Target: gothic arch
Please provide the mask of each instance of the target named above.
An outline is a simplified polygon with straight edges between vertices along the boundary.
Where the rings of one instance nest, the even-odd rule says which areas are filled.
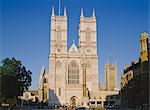
[[[62,62],[58,61],[56,63],[56,73],[59,74],[60,74],[61,70],[61,63]]]
[[[77,106],[77,98],[78,97],[74,96],[70,98],[70,106],[73,108]]]
[[[86,27],[86,41],[89,42],[91,41],[91,31],[90,27]]]
[[[61,41],[61,27],[59,26],[57,26],[56,31],[56,39],[57,41]]]
[[[71,61],[69,65],[68,66],[68,84],[79,84],[79,67],[77,63],[75,62],[77,61]]]

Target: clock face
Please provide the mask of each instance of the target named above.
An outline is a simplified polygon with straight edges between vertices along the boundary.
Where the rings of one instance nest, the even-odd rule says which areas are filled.
[[[58,47],[57,50],[57,52],[60,52],[61,51]]]

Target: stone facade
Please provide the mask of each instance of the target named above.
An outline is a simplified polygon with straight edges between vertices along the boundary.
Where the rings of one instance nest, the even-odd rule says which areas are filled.
[[[121,78],[121,105],[124,107],[128,107],[135,108],[141,105],[142,104],[149,104],[149,62],[149,45],[150,45],[148,41],[148,35],[145,31],[144,33],[141,33],[140,40],[140,46],[141,48],[139,61],[133,61],[130,66],[126,66],[126,68],[125,68]]]
[[[92,106],[103,106],[106,101],[107,95],[115,95],[119,94],[119,90],[113,90],[116,86],[117,80],[116,76],[117,74],[114,75],[115,80],[111,81],[115,86],[112,91],[104,89],[100,89],[99,87],[98,76],[98,65],[97,42],[97,35],[96,18],[94,9],[91,17],[85,17],[82,9],[81,8],[81,12],[78,30],[78,47],[76,44],[73,39],[72,45],[68,48],[67,40],[68,35],[66,34],[68,33],[67,14],[66,8],[64,8],[64,12],[63,15],[55,15],[54,8],[53,6],[52,10],[50,22],[50,44],[49,63],[49,67],[50,68],[46,69],[43,67],[40,73],[39,86],[39,100],[41,101],[48,102],[49,107],[50,106],[61,105],[65,105],[73,107],[74,106],[83,106],[87,104],[87,105]],[[115,67],[115,71],[111,71],[116,73],[116,65]]]
[[[105,78],[105,89],[111,91],[115,90],[116,87],[117,89],[117,65],[115,64],[105,64],[104,70]]]
[[[36,90],[33,90],[29,91],[23,92],[23,94],[24,95],[20,96],[20,99],[28,101],[31,100],[33,102],[37,101],[39,94],[38,96],[38,91]]]
[[[84,77],[83,72],[83,64],[86,64],[86,91],[85,89],[87,95],[84,96],[89,97],[92,99],[97,98],[97,95],[99,91],[98,72],[98,60],[97,47],[97,43],[96,20],[95,13],[93,9],[93,15],[90,17],[84,17],[83,10],[82,8],[81,13],[78,31],[79,47],[77,47],[74,41],[69,49],[67,47],[67,34],[68,30],[67,25],[68,27],[67,20],[67,15],[66,8],[64,8],[64,13],[61,17],[61,15],[57,15],[57,17],[54,13],[54,9],[53,7],[51,16],[50,39],[50,47],[49,62],[48,77],[48,92],[49,96],[48,103],[51,106],[56,105],[54,104],[61,105],[68,105],[66,104],[73,105],[82,105],[83,93],[83,85],[84,87],[83,80]]]
[[[41,101],[45,102],[43,103],[48,102],[48,70],[45,69],[44,66],[43,66],[40,73],[39,83],[38,92],[38,96],[39,94],[38,98],[41,103]]]

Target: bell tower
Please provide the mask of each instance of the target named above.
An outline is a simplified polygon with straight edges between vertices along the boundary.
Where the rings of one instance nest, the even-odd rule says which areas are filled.
[[[147,61],[148,61],[148,33],[144,32],[145,33],[141,33],[140,40],[140,50],[141,54],[140,57],[142,62]]]
[[[52,7],[51,22],[50,38],[51,36],[50,43],[50,54],[65,53],[67,52],[67,19],[66,8],[64,8],[64,15],[61,16],[59,11],[59,15],[56,16],[54,11],[54,7]]]
[[[98,73],[98,62],[97,45],[97,35],[96,22],[96,18],[94,8],[92,14],[90,17],[86,17],[85,18],[83,9],[81,9],[81,12],[79,26],[78,30],[79,48],[80,53],[82,61],[82,65],[83,71],[82,69],[83,74],[83,102],[87,103],[86,102],[86,100],[84,100],[84,97],[87,97],[87,95],[85,95],[85,91],[86,93],[88,89],[89,94],[90,93],[93,93],[90,96],[91,99],[94,99],[99,90]],[[91,76],[91,80],[90,78]]]
[[[58,97],[56,97],[60,92],[64,90],[63,86],[60,84],[64,84],[57,80],[61,77],[60,76],[64,77],[63,76],[64,71],[62,71],[63,66],[61,66],[61,62],[63,64],[61,57],[62,55],[66,55],[67,53],[67,17],[66,8],[64,8],[64,12],[62,16],[60,13],[60,5],[59,8],[59,14],[57,15],[55,15],[54,7],[52,7],[52,12],[50,22],[51,23],[50,30],[50,46],[49,63],[49,76],[50,80],[48,80],[49,92],[49,105],[53,106],[53,105],[57,104],[58,105],[61,103],[58,101]],[[61,95],[59,98],[61,97],[62,98],[65,96]],[[64,81],[64,78],[62,78],[63,80],[61,80],[62,82]]]
[[[81,11],[80,19],[78,32],[79,36],[79,48],[81,52],[81,53],[85,53],[90,54],[90,53],[95,54],[97,54],[97,48],[96,43],[97,45],[96,41],[97,43],[96,34],[96,20],[94,8],[93,11],[92,16],[88,17],[86,17],[85,18],[84,13],[82,8]]]

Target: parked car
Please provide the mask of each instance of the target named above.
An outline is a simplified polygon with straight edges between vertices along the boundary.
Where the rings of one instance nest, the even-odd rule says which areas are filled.
[[[105,109],[118,109],[119,107],[115,105],[109,105],[105,106]]]
[[[147,104],[140,104],[142,105],[138,106],[136,110],[149,110],[149,105]]]

